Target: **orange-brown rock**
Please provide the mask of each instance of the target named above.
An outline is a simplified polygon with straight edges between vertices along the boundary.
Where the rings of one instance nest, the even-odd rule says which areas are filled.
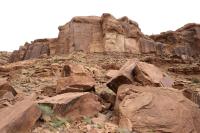
[[[107,84],[107,86],[115,92],[117,92],[118,87],[123,84],[128,84],[141,83],[139,84],[144,85],[159,86],[172,87],[174,81],[173,80],[173,79],[163,72],[157,67],[151,64],[145,63],[146,62],[141,62],[136,59],[133,59],[126,62],[119,71],[117,75],[112,78]]]
[[[9,59],[12,53],[10,52],[1,51],[0,54],[0,65],[3,65],[8,63],[9,61]]]
[[[102,106],[97,95],[91,93],[85,92],[75,92],[73,93],[66,93],[62,94],[49,98],[48,98],[38,102],[41,104],[46,104],[52,106],[53,109],[55,113],[62,116],[62,117],[66,117],[75,120],[73,119],[78,119],[86,116],[89,117],[91,117],[98,114],[102,109]]]
[[[137,132],[151,132],[149,131],[158,132],[183,133],[194,132],[200,132],[200,127],[197,125],[200,121],[200,111],[197,105],[193,103],[183,96],[181,92],[172,88],[156,87],[145,87],[130,85],[123,85],[119,87],[117,94],[117,98],[115,107],[115,111],[118,113],[119,119],[119,127],[124,128]]]
[[[192,56],[194,57],[199,56],[200,46],[200,26],[199,24],[191,23],[190,24],[186,24],[186,25],[180,28],[175,31],[172,31],[164,32],[158,35],[154,35],[150,36],[154,41],[159,42],[166,44],[167,44],[167,52],[174,56],[179,56],[183,55],[188,56]]]
[[[9,83],[5,77],[4,79],[0,79],[0,98],[2,98],[6,93],[11,92],[13,96],[16,96],[17,92],[16,91]]]
[[[55,39],[39,39],[37,40],[36,40],[30,43],[25,43],[25,45],[20,47],[20,49],[13,52],[13,53],[10,57],[10,62],[14,62],[24,60],[35,58],[38,58],[45,55],[50,55],[49,45],[50,43],[54,43]]]
[[[126,17],[123,17],[119,19],[114,18],[111,14],[104,14],[100,17],[95,16],[79,17],[75,17],[69,22],[64,25],[59,27],[59,34],[57,38],[49,39],[39,39],[31,42],[31,44],[27,43],[18,50],[13,52],[10,58],[10,62],[12,62],[29,59],[33,58],[37,58],[44,55],[51,55],[66,54],[75,51],[82,51],[87,53],[100,52],[124,52],[140,54],[139,44],[139,40],[143,35],[137,23],[131,20]]]
[[[0,123],[0,132],[3,133],[26,133],[30,132],[35,123],[39,118],[41,114],[41,112],[38,107],[33,101],[29,100],[25,100],[15,104],[14,106],[1,109],[0,112],[0,118],[1,116]]]
[[[11,56],[9,60],[11,62],[35,58],[38,58],[42,56],[65,54],[70,53],[74,51],[82,51],[86,53],[103,52],[117,52],[139,54],[150,54],[174,56],[198,56],[200,49],[200,25],[196,24],[188,24],[177,30],[173,31],[164,32],[158,35],[146,36],[142,33],[137,23],[125,17],[117,19],[113,16],[109,14],[105,13],[100,17],[95,16],[77,17],[72,18],[72,20],[64,25],[59,27],[59,33],[57,38],[45,39],[39,39],[20,47],[19,50],[14,51]]]
[[[57,87],[56,92],[58,93],[75,92],[83,92],[90,91],[94,89],[95,81],[92,77],[83,75],[71,75],[71,76],[60,78],[57,80]]]
[[[197,64],[192,64],[188,66],[184,66],[178,65],[180,66],[175,66],[168,68],[168,71],[179,74],[184,74],[188,75],[195,74],[200,74],[200,66]]]
[[[63,66],[62,75],[62,77],[58,78],[57,82],[56,93],[76,92],[84,92],[93,90],[95,85],[95,81],[86,69],[81,65],[70,63],[68,63]]]
[[[108,70],[107,74],[106,72],[106,77],[108,78],[112,78],[116,76],[116,74],[117,76],[119,71],[117,70]]]

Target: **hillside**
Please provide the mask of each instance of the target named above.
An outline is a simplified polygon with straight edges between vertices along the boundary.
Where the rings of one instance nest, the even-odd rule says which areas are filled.
[[[38,39],[24,45],[11,53],[5,52],[0,52],[0,115],[2,119],[0,121],[0,132],[5,133],[23,133],[27,132],[38,133],[129,133],[146,133],[151,132],[162,133],[166,132],[173,133],[196,133],[200,132],[200,128],[198,124],[200,121],[200,99],[199,95],[200,89],[200,25],[192,23],[184,26],[174,31],[163,32],[157,35],[148,36],[142,33],[137,22],[130,20],[127,16],[117,19],[110,14],[104,14],[100,17],[96,16],[75,17],[69,22],[62,26],[59,26],[59,33],[58,37],[52,38]]]

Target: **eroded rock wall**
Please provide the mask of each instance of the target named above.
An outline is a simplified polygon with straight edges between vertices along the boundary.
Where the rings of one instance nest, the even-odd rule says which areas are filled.
[[[82,51],[86,53],[90,53],[99,52],[103,53],[114,52],[130,53],[137,54],[154,54],[163,56],[163,55],[183,57],[183,58],[192,57],[196,57],[199,55],[200,47],[200,25],[196,24],[189,24],[184,26],[176,31],[172,31],[164,32],[158,35],[147,36],[142,33],[137,23],[133,21],[126,17],[118,19],[109,14],[104,14],[100,17],[96,16],[76,17],[72,18],[72,20],[64,25],[59,27],[59,33],[57,38],[49,39],[39,39],[34,41],[29,44],[28,42],[18,50],[14,51],[10,58],[10,62],[30,59],[39,57],[45,55],[55,55],[66,54],[70,53],[74,51]]]
[[[59,34],[57,38],[51,39],[42,39],[36,40],[30,43],[31,44],[27,43],[18,50],[14,51],[9,61],[12,62],[23,60],[40,57],[42,55],[54,55],[65,54],[70,53],[74,51],[82,51],[87,53],[96,52],[121,52],[136,53],[136,54],[140,53],[139,40],[143,35],[137,23],[133,21],[128,19],[127,17],[123,17],[119,19],[114,18],[111,14],[104,14],[100,17],[95,16],[79,17],[75,17],[69,22],[64,25],[59,27]]]

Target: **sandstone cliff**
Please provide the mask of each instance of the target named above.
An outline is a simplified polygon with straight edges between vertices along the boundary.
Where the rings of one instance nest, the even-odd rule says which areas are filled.
[[[131,20],[126,17],[123,17],[119,19],[114,18],[111,14],[104,14],[100,17],[93,16],[83,17],[75,17],[69,22],[64,25],[59,27],[59,34],[57,38],[51,39],[42,39],[36,40],[30,43],[31,44],[27,43],[18,50],[14,51],[9,61],[12,62],[34,58],[40,57],[42,55],[51,55],[66,54],[75,51],[82,51],[87,53],[98,52],[123,52],[139,54],[142,51],[146,52],[150,52],[153,50],[147,50],[144,48],[140,49],[140,42],[145,42],[140,38],[145,38],[139,27],[137,23]]]
[[[126,17],[118,19],[109,14],[104,14],[100,17],[94,16],[79,17],[75,17],[69,22],[64,25],[59,27],[59,33],[57,38],[45,39],[40,39],[27,43],[18,50],[14,51],[10,58],[9,62],[13,62],[35,58],[43,56],[55,55],[66,54],[70,53],[74,51],[82,51],[86,53],[94,53],[98,52],[103,53],[119,52],[123,53],[142,54],[152,54],[169,56],[173,56],[185,58],[192,57],[196,57],[199,55],[200,47],[200,25],[196,24],[188,24],[181,28],[175,31],[164,32],[158,35],[147,36],[142,33],[137,23],[133,21]]]

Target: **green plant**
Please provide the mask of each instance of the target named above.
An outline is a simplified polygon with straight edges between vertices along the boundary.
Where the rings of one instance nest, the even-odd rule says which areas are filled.
[[[52,115],[54,111],[53,110],[49,105],[45,104],[39,104],[39,108],[42,112],[43,114],[48,115]]]
[[[82,121],[87,124],[92,124],[92,121],[90,117],[86,116],[84,116]]]
[[[63,119],[59,119],[55,118],[57,119],[52,120],[50,123],[51,126],[55,128],[57,128],[62,126],[67,122]]]
[[[94,128],[103,129],[101,128],[105,127],[100,124],[93,124],[92,127]]]

